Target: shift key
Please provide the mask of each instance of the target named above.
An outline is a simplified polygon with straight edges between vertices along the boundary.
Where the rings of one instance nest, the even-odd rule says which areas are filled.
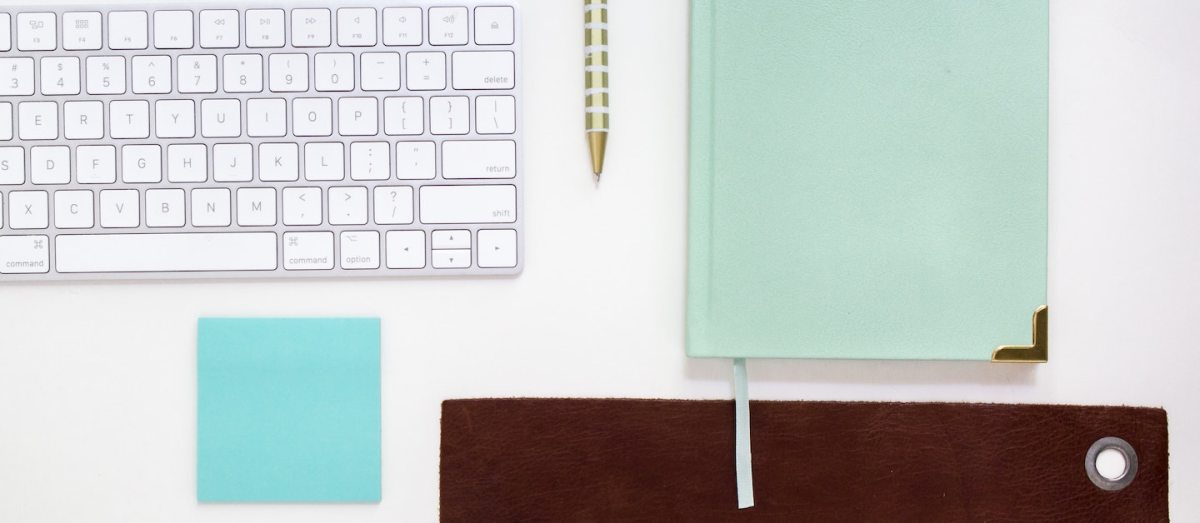
[[[427,224],[512,223],[516,221],[516,188],[512,185],[467,185],[463,186],[424,186],[420,188],[420,221]]]

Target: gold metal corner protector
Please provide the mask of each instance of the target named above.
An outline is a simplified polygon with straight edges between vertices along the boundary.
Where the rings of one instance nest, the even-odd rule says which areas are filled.
[[[993,352],[991,361],[996,362],[1031,363],[1044,363],[1048,361],[1048,310],[1045,304],[1034,310],[1032,324],[1033,331],[1032,336],[1032,345],[1007,345],[997,347]]]

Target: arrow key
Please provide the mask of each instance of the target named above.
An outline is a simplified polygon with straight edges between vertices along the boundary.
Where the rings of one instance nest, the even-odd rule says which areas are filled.
[[[471,265],[471,253],[470,249],[444,249],[432,251],[433,255],[433,268],[469,268]]]
[[[391,269],[415,269],[424,268],[426,264],[425,252],[425,232],[419,231],[388,231],[385,238],[386,256],[386,266]]]
[[[482,268],[511,268],[517,266],[517,234],[515,230],[509,229],[501,230],[478,230],[478,265]]]
[[[439,230],[433,232],[432,239],[432,249],[470,249],[471,243],[471,234],[469,230]]]

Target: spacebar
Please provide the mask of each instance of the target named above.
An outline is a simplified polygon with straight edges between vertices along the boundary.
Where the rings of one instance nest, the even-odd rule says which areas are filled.
[[[169,272],[245,271],[274,270],[277,266],[277,251],[276,234],[269,232],[247,233],[162,233],[128,234],[62,235],[56,236],[55,251],[56,270],[61,273]]]

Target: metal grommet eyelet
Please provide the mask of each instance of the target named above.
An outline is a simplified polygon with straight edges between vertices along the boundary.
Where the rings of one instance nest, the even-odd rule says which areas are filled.
[[[1117,491],[1125,488],[1134,480],[1138,467],[1138,461],[1136,452],[1128,442],[1118,437],[1104,437],[1094,442],[1087,452],[1085,459],[1085,468],[1088,477],[1097,487],[1107,491]],[[1118,475],[1109,471],[1101,472],[1096,463],[1106,451],[1114,451],[1120,455],[1108,454],[1124,461],[1124,466]]]

